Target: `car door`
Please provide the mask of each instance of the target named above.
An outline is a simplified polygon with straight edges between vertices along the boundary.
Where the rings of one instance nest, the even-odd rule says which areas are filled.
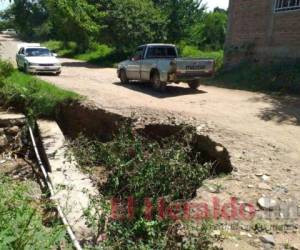
[[[157,61],[156,52],[156,47],[154,46],[149,46],[147,49],[146,53],[145,51],[145,56],[143,60],[142,59],[141,70],[141,79],[147,81],[151,80],[150,77],[150,71],[154,68],[156,68]]]
[[[127,66],[126,72],[127,76],[128,79],[133,80],[140,80],[141,78],[141,65],[144,53],[145,48],[144,46],[140,46],[134,55],[131,59]]]
[[[20,48],[19,52],[17,54],[16,58],[17,64],[19,67],[23,67],[24,65],[24,55],[25,57],[24,52],[24,48]]]

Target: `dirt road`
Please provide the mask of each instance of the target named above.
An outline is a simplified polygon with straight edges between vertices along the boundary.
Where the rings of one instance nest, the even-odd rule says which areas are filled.
[[[201,86],[199,91],[190,90],[185,84],[169,86],[164,94],[156,93],[148,84],[134,83],[124,86],[120,84],[116,76],[116,70],[111,68],[101,68],[79,61],[62,58],[63,71],[61,76],[38,76],[61,87],[75,91],[87,97],[98,105],[121,113],[129,115],[133,112],[140,116],[152,119],[171,117],[201,125],[215,140],[227,147],[232,156],[232,160],[237,170],[230,181],[219,180],[225,192],[233,196],[255,201],[262,195],[272,196],[277,199],[282,199],[281,194],[274,191],[276,186],[285,187],[288,191],[284,199],[296,199],[300,206],[300,98],[292,97],[273,97],[263,94],[205,86]],[[4,58],[13,58],[16,51],[16,41],[0,36],[2,46],[0,53]],[[260,174],[270,175],[269,183],[271,190],[259,188],[260,180]]]

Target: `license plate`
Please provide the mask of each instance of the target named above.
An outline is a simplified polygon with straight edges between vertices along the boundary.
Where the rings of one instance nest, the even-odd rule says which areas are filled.
[[[205,69],[205,65],[188,65],[187,67],[186,65],[186,70],[189,71],[201,70]]]

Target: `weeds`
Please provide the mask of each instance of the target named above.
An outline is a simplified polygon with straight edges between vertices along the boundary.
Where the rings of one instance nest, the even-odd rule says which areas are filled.
[[[81,136],[77,140],[73,141],[72,149],[80,165],[86,168],[102,165],[110,172],[107,184],[102,188],[106,195],[123,198],[134,195],[138,199],[143,199],[147,197],[156,198],[168,196],[173,200],[180,199],[188,199],[193,197],[196,190],[211,173],[212,167],[210,163],[202,164],[200,162],[201,155],[192,156],[192,149],[187,137],[180,141],[174,139],[168,139],[162,142],[152,141],[135,134],[128,128],[123,128],[117,136],[111,142],[103,143],[95,140],[91,141]]]
[[[171,249],[208,249],[212,242],[210,235],[211,228],[206,227],[206,222],[199,225],[194,225],[194,232],[198,236],[193,236],[190,232],[188,223],[182,222],[182,225],[185,229],[184,233],[186,237],[178,237],[178,232],[174,230],[174,223],[167,218],[163,220],[159,219],[157,208],[153,208],[153,218],[144,218],[144,198],[150,197],[154,205],[160,197],[166,198],[167,202],[190,199],[195,195],[196,190],[211,173],[212,167],[210,163],[202,164],[200,154],[193,157],[190,136],[183,131],[181,139],[171,138],[160,141],[149,140],[133,132],[129,126],[124,126],[110,142],[103,143],[80,136],[71,143],[70,149],[81,167],[89,171],[92,175],[97,166],[104,166],[109,174],[106,183],[99,184],[103,197],[96,200],[92,200],[90,208],[85,212],[91,227],[96,234],[92,242],[95,250],[100,243],[104,249]],[[118,198],[121,202],[126,200],[130,195],[135,198],[134,218],[126,220],[119,220],[111,216],[111,204],[107,201],[113,198]]]
[[[205,82],[210,85],[214,85],[228,88],[255,91],[271,92],[275,92],[285,94],[291,94],[300,95],[300,73],[299,64],[286,64],[288,63],[274,64],[265,66],[253,64],[246,64],[241,65],[238,67],[229,71],[220,72],[215,79]]]
[[[65,230],[63,226],[54,223],[51,228],[44,226],[42,216],[33,201],[28,194],[29,194],[29,187],[24,183],[19,183],[8,178],[0,176],[0,249],[52,249],[59,246],[61,241],[65,238]]]

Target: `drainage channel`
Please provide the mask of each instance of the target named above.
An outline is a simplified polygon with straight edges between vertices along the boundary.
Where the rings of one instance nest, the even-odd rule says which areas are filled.
[[[37,133],[34,133],[31,127],[28,128],[31,141],[37,162],[43,177],[45,183],[56,205],[58,213],[67,231],[74,246],[77,250],[82,249],[80,242],[85,242],[93,237],[93,233],[89,227],[85,217],[85,211],[89,208],[90,202],[93,197],[102,197],[102,193],[99,190],[99,186],[91,180],[90,175],[81,171],[77,164],[75,155],[70,155],[67,141],[65,134],[69,135],[74,139],[79,132],[90,138],[96,138],[101,143],[111,143],[114,138],[124,123],[147,144],[150,141],[155,142],[157,146],[162,145],[162,141],[172,138],[176,141],[181,141],[184,136],[181,131],[186,130],[183,125],[161,124],[149,124],[142,126],[135,126],[134,122],[128,118],[104,110],[94,109],[91,110],[85,106],[80,104],[68,104],[67,106],[61,107],[58,113],[58,124],[54,121],[40,120],[37,121]],[[230,173],[232,169],[229,152],[220,144],[212,140],[208,135],[200,134],[193,128],[188,127],[190,154],[197,155],[201,151],[201,160],[200,164],[207,162],[212,162],[214,167],[213,170],[214,174],[225,173]],[[128,152],[134,154],[130,148]],[[151,148],[146,148],[146,153]]]
[[[37,145],[35,139],[32,129],[29,125],[28,128],[30,135],[31,140],[37,161],[44,178],[46,184],[50,193],[51,198],[54,198],[55,195],[54,190],[47,172],[41,159]],[[55,202],[56,207],[59,215],[65,227],[72,242],[76,250],[82,250],[82,248],[73,231],[64,213],[62,208],[58,202]]]

